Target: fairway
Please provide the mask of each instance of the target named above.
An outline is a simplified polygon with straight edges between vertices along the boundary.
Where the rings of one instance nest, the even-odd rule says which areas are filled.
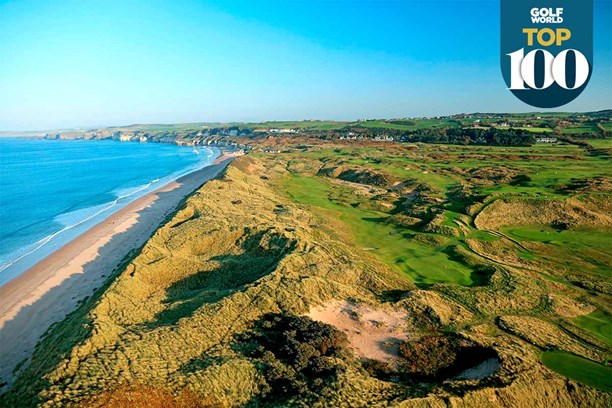
[[[468,286],[476,284],[478,280],[472,278],[474,270],[459,262],[451,260],[445,252],[451,245],[434,246],[419,242],[409,237],[414,232],[408,229],[399,230],[398,227],[387,224],[384,221],[388,214],[364,210],[355,207],[348,202],[342,203],[342,194],[351,190],[347,187],[332,185],[324,180],[314,177],[292,176],[284,182],[284,189],[293,200],[300,204],[318,207],[333,211],[339,220],[345,223],[348,227],[357,244],[391,267],[409,275],[418,284],[453,283]]]
[[[570,353],[554,351],[549,351],[542,354],[541,359],[543,364],[550,369],[562,375],[575,380],[579,382],[607,392],[612,392],[612,368],[580,357]]]
[[[579,326],[594,336],[612,346],[612,320],[610,315],[600,310],[598,310],[590,314],[579,316],[574,319],[574,322]]]
[[[429,185],[428,196],[435,200],[446,201],[441,225],[458,231],[459,237],[437,232],[430,235],[436,239],[444,236],[444,244],[427,244],[410,237],[417,233],[422,238],[430,233],[418,227],[398,227],[384,221],[389,215],[384,209],[382,213],[363,206],[370,199],[355,196],[351,187],[329,182],[323,177],[293,174],[282,188],[295,202],[327,209],[347,225],[355,242],[388,265],[410,275],[416,283],[426,284],[447,282],[468,285],[478,284],[473,271],[460,260],[449,259],[447,252],[467,238],[489,241],[499,237],[473,229],[468,225],[458,228],[457,219],[463,212],[461,202],[452,199],[453,190],[463,183],[476,177],[484,181],[473,186],[474,193],[487,196],[523,194],[553,200],[565,199],[566,195],[560,192],[560,187],[588,177],[599,177],[605,174],[608,162],[598,157],[584,156],[581,149],[576,146],[560,144],[529,147],[469,147],[434,145],[414,145],[418,152],[414,155],[384,153],[380,150],[355,146],[341,149],[318,149],[305,152],[300,156],[331,164],[330,158],[335,157],[338,164],[388,174],[392,181]],[[503,233],[518,241],[530,241],[547,244],[542,249],[521,252],[518,257],[546,263],[552,268],[572,268],[593,274],[608,276],[611,259],[605,244],[610,236],[608,230],[558,230],[544,225],[522,226],[504,228]],[[510,182],[514,179],[504,173],[516,174],[526,180],[519,184]],[[490,182],[490,177],[506,177],[506,182]]]
[[[566,266],[571,266],[575,269],[604,276],[610,276],[611,272],[609,266],[612,262],[612,256],[609,252],[608,245],[611,236],[608,230],[559,230],[548,226],[538,225],[533,226],[521,225],[523,226],[506,227],[501,229],[502,232],[519,241],[527,241],[540,242],[547,245],[540,251],[531,253],[545,260]]]

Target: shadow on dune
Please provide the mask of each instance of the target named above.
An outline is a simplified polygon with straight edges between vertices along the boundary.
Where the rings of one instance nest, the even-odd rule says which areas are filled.
[[[255,232],[238,244],[243,252],[237,255],[221,255],[210,259],[219,263],[218,267],[209,271],[202,271],[189,276],[174,283],[166,291],[167,296],[164,302],[168,305],[167,309],[157,314],[155,320],[148,324],[149,328],[174,324],[181,318],[190,316],[203,305],[209,303],[214,303],[235,292],[246,290],[249,284],[251,284],[275,270],[281,259],[289,252],[295,248],[296,243],[279,234],[267,230]]]

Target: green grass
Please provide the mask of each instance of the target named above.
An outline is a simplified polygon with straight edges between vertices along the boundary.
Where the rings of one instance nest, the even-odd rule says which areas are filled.
[[[509,165],[519,168],[524,174],[528,175],[531,179],[527,186],[513,186],[501,184],[481,187],[475,190],[482,194],[505,193],[518,193],[558,195],[558,186],[571,183],[572,179],[590,178],[609,175],[609,163],[604,159],[592,157],[585,158],[584,160],[555,160],[555,157],[551,157],[551,160],[538,159],[512,162],[497,162],[501,165]],[[480,165],[469,160],[461,165],[472,167],[483,165],[481,161]],[[494,161],[487,161],[487,165],[492,165]]]
[[[344,148],[339,151],[328,149],[307,152],[303,154],[326,162],[332,156],[346,163],[384,171],[395,176],[399,181],[412,180],[430,185],[438,191],[431,196],[446,199],[449,191],[456,186],[463,176],[453,173],[452,168],[474,168],[499,165],[510,166],[529,176],[532,180],[522,187],[499,183],[473,188],[475,192],[482,195],[523,193],[531,197],[539,196],[548,199],[563,199],[567,196],[559,191],[560,186],[570,184],[573,178],[586,178],[605,175],[609,170],[609,162],[598,157],[586,156],[583,149],[570,145],[521,147],[473,147],[424,145],[414,154],[406,155],[382,154],[377,150],[369,148]],[[515,239],[542,242],[547,244],[541,253],[522,252],[519,256],[525,259],[536,259],[547,263],[554,268],[562,267],[609,277],[609,265],[612,259],[606,244],[612,238],[609,231],[561,231],[541,226],[520,226],[503,231]],[[395,243],[380,251],[388,264],[401,263],[404,257],[394,254]],[[442,225],[456,228],[457,209],[449,203]],[[495,240],[499,238],[480,231],[471,231],[464,237],[486,241]],[[442,153],[450,157],[444,161],[428,159],[428,155]],[[415,260],[407,262],[408,267],[402,268],[410,273],[410,263],[416,264]],[[488,156],[486,160],[476,156],[472,159],[471,154]],[[459,160],[454,157],[459,154],[467,155]],[[503,155],[519,156],[517,160]],[[417,277],[426,282],[427,277]],[[418,266],[411,267],[418,272]],[[421,252],[419,258],[425,258]],[[314,205],[323,206],[322,202]]]
[[[368,128],[383,128],[387,129],[413,131],[420,129],[438,128],[457,127],[459,123],[453,120],[439,119],[411,119],[406,122],[413,122],[415,125],[411,125],[400,123],[393,123],[393,120],[375,120],[352,123],[355,126],[360,126]]]
[[[496,235],[490,233],[486,231],[478,230],[474,229],[464,238],[471,239],[475,239],[481,241],[496,241],[500,239],[500,237]]]
[[[374,149],[372,143],[316,143],[310,139],[287,137],[287,153],[276,155],[252,153],[236,160],[218,180],[206,184],[156,233],[141,251],[76,312],[54,327],[42,341],[11,392],[0,395],[1,406],[33,406],[53,397],[57,404],[73,405],[117,382],[167,384],[178,394],[183,384],[201,395],[219,396],[220,403],[236,406],[258,405],[268,384],[256,360],[238,354],[251,343],[243,337],[261,315],[270,312],[305,313],[309,307],[340,299],[365,300],[370,308],[399,306],[409,314],[415,338],[438,327],[445,332],[460,331],[482,345],[494,334],[498,339],[488,345],[502,354],[509,371],[541,363],[575,380],[611,392],[611,368],[566,352],[531,353],[529,343],[519,335],[541,325],[519,321],[515,335],[494,323],[500,317],[527,314],[547,322],[563,318],[570,330],[555,344],[602,362],[607,353],[579,336],[588,333],[609,343],[610,316],[602,310],[570,320],[546,302],[548,293],[576,304],[603,304],[607,298],[599,290],[609,282],[603,274],[612,261],[609,230],[558,230],[542,226],[511,226],[503,231],[527,248],[509,243],[496,231],[477,230],[464,206],[473,202],[486,204],[498,199],[475,193],[535,193],[564,198],[573,195],[556,187],[572,179],[610,173],[609,159],[593,156],[584,148],[570,145],[511,147],[387,144]],[[445,397],[469,405],[481,388],[503,386],[507,369],[466,391],[432,384],[415,394],[376,378],[360,367],[358,359],[347,359],[346,371],[322,395],[318,405],[351,400],[363,405],[382,405],[427,394],[442,401]],[[388,222],[390,207],[360,204],[403,203],[413,187],[424,182],[437,191],[425,195],[443,200],[424,201],[443,226],[462,230],[456,238],[446,229],[403,227]],[[410,181],[407,186],[372,197],[364,190],[316,175],[319,167],[347,164],[392,174],[399,181]],[[538,384],[538,397],[549,395],[552,401],[572,399],[584,407],[607,398],[567,386],[564,381],[549,381],[551,372],[542,367],[525,373],[525,380]],[[491,178],[485,187],[475,183],[469,168],[500,167],[531,177],[530,185],[513,187]],[[528,393],[509,389],[508,398],[528,407]],[[397,304],[413,287],[409,278],[426,291]],[[268,127],[296,127],[292,122],[268,122]],[[334,122],[307,122],[313,126],[345,126]],[[495,242],[469,247],[466,239]],[[453,189],[464,183],[465,201]],[[495,279],[478,278],[495,271]],[[524,258],[523,269],[513,255]],[[409,206],[397,208],[410,216]],[[542,278],[568,286],[550,285]],[[301,205],[299,211],[287,198]],[[479,269],[479,262],[493,267]],[[407,226],[417,220],[405,218]],[[602,276],[586,276],[591,271]]]
[[[590,125],[591,124],[583,124],[581,125],[573,126],[562,129],[562,133],[566,134],[587,133],[602,133],[600,129],[594,124]]]
[[[606,392],[612,392],[612,367],[608,367],[603,365],[566,352],[552,351],[542,353],[541,359],[543,364],[550,369],[564,376]]]
[[[410,125],[398,124],[388,123],[384,121],[363,121],[365,122],[354,123],[353,126],[359,126],[369,128],[381,128],[397,130],[415,130],[419,127]]]
[[[541,225],[528,226],[527,225],[501,228],[502,232],[519,241],[533,241],[547,244],[544,252],[533,253],[545,260],[574,269],[581,272],[589,272],[608,277],[612,275],[609,266],[612,262],[612,255],[609,250],[609,243],[612,238],[611,232],[607,230],[559,230]]]
[[[456,212],[450,211],[445,211],[444,214],[445,220],[441,222],[441,225],[449,226],[450,227],[457,228],[457,224],[455,220],[456,218],[460,216],[460,214]]]
[[[415,240],[410,238],[412,231],[405,229],[401,230],[384,222],[387,214],[364,210],[353,207],[354,202],[348,202],[352,197],[351,188],[333,185],[317,177],[292,176],[285,181],[283,188],[294,201],[300,204],[318,207],[332,211],[335,217],[346,224],[358,245],[391,267],[409,275],[417,284],[454,283],[467,286],[476,284],[478,279],[472,278],[474,271],[464,264],[450,259],[446,252],[450,244],[436,247]]]
[[[369,128],[377,128],[412,131],[420,129],[434,128],[457,127],[458,123],[452,120],[424,119],[411,119],[404,122],[413,122],[414,125],[396,122],[395,120],[371,120],[355,122],[325,121],[274,121],[258,123],[248,123],[240,124],[241,126],[256,129],[283,128],[322,130],[335,130],[343,128],[347,126],[359,126]]]
[[[513,127],[513,129],[523,130],[525,131],[537,133],[544,133],[553,132],[553,129],[541,127]]]
[[[348,122],[326,121],[269,121],[271,122],[253,123],[248,123],[240,124],[241,126],[253,129],[287,128],[296,129],[328,130],[340,129],[347,126]]]
[[[399,181],[414,180],[418,183],[424,183],[436,188],[431,196],[444,199],[449,198],[448,194],[465,176],[455,173],[452,168],[473,168],[497,166],[509,166],[532,178],[526,185],[517,186],[501,183],[473,187],[474,192],[481,195],[522,193],[530,197],[544,197],[548,199],[563,199],[568,196],[559,190],[562,186],[572,183],[572,179],[580,179],[606,175],[609,171],[609,162],[601,158],[585,155],[585,150],[577,146],[561,144],[557,146],[509,147],[473,147],[433,145],[422,145],[412,154],[396,154],[365,147],[344,148],[340,150],[326,149],[305,152],[303,156],[315,158],[325,163],[334,158],[340,163],[380,170],[391,174]],[[548,244],[539,252],[524,251],[519,257],[541,261],[556,269],[562,268],[610,277],[609,269],[612,259],[606,244],[612,238],[609,231],[561,231],[541,226],[520,226],[503,231],[516,240],[542,242]],[[414,276],[422,266],[414,259],[407,261],[398,249],[397,236],[386,247],[376,250],[387,264],[397,265],[404,264],[401,269]],[[457,228],[455,220],[462,208],[453,206],[452,202],[446,206],[445,219],[441,225]],[[478,231],[469,231],[463,239],[470,238],[485,241],[495,240],[499,237]],[[363,246],[370,247],[367,237],[374,236],[367,230],[376,227],[371,222],[367,229],[362,227],[364,237]],[[426,260],[425,251],[417,251],[423,247],[416,246],[416,252],[412,255]],[[431,154],[447,155],[448,159],[430,159]],[[324,207],[325,203],[314,203],[302,199],[302,203]],[[428,281],[428,276],[416,276],[416,281]],[[350,205],[345,202],[343,212],[352,211],[345,208]],[[374,214],[368,217],[374,218],[383,216]],[[359,219],[356,214],[349,219]],[[460,154],[464,156],[460,159],[455,157]],[[328,193],[322,193],[327,200]],[[479,156],[486,155],[486,160]],[[359,228],[352,226],[358,232]]]
[[[367,148],[362,148],[358,149],[345,149],[341,152],[337,152],[330,149],[318,150],[301,154],[301,157],[308,157],[320,159],[325,159],[331,157],[342,158],[349,164],[380,170],[390,173],[398,179],[402,181],[414,179],[432,186],[441,191],[443,191],[456,186],[457,181],[451,177],[434,171],[435,169],[431,168],[424,162],[403,157],[392,157],[383,153],[377,149]]]
[[[520,252],[518,255],[520,258],[529,260],[537,258],[532,254],[527,252]]]
[[[595,148],[603,148],[612,149],[612,139],[590,139],[586,141]]]
[[[610,315],[600,310],[596,310],[596,311],[588,315],[579,316],[574,319],[574,323],[596,337],[608,344],[612,346],[612,319]]]

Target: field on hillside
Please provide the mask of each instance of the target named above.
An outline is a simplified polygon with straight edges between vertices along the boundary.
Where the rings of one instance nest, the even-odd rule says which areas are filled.
[[[591,139],[587,141],[589,142],[588,143],[595,148],[599,149],[601,148],[608,149],[612,149],[612,139]]]
[[[547,406],[552,395],[560,406],[607,406],[611,403],[612,291],[612,167],[609,155],[572,144],[538,144],[531,147],[499,147],[318,140],[293,136],[255,140],[250,153],[234,161],[223,175],[201,187],[151,240],[74,313],[48,331],[30,363],[22,365],[15,386],[0,396],[0,406],[70,405],[115,406],[129,398],[173,401],[170,406],[232,407],[390,407],[445,406],[486,407],[493,405],[518,407]]]
[[[293,120],[254,122],[211,122],[168,124],[139,124],[93,129],[59,129],[36,132],[0,132],[0,135],[45,137],[51,139],[102,139],[111,138],[123,140],[188,144],[198,144],[219,143],[223,145],[246,141],[233,139],[237,136],[250,140],[267,137],[284,136],[313,137],[324,140],[337,139],[363,140],[386,139],[414,142],[480,145],[533,145],[539,137],[548,136],[565,140],[590,138],[596,143],[609,136],[612,129],[611,110],[596,112],[574,113],[536,112],[519,114],[497,113],[482,113],[460,114],[441,117],[427,118],[363,119],[346,121],[324,120]]]

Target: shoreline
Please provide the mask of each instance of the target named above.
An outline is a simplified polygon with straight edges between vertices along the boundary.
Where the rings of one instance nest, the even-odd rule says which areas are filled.
[[[21,274],[0,287],[0,384],[11,383],[14,378],[13,369],[22,361],[30,357],[38,341],[51,324],[61,320],[76,308],[81,301],[104,283],[130,252],[142,247],[159,227],[184,199],[220,173],[239,154],[222,150],[220,155],[213,164],[185,175],[133,201],[49,255]],[[0,387],[0,392],[6,387]]]
[[[104,193],[106,200],[86,204],[80,203],[75,205],[69,204],[46,220],[34,219],[34,223],[45,222],[49,225],[42,225],[49,235],[35,236],[31,242],[17,241],[4,250],[0,262],[0,287],[7,284],[48,256],[133,201],[203,167],[214,164],[208,152],[202,155],[193,148],[199,160],[185,167],[169,171],[165,174],[157,174],[146,179],[142,178],[139,183],[128,186],[128,181],[123,180],[124,185],[115,185]],[[220,156],[225,152],[239,151],[235,146],[201,146],[212,153],[212,157]],[[52,140],[11,137],[10,140],[26,139],[35,140],[53,144],[60,142],[83,142],[87,144],[94,142],[87,140]],[[95,141],[110,144],[127,144],[119,141],[105,140]],[[174,145],[185,150],[192,148],[168,143],[162,143],[166,145]],[[17,204],[22,209],[27,207],[22,204]],[[39,175],[39,179],[44,179],[44,175]],[[206,158],[204,163],[201,158]],[[73,217],[73,212],[78,214]],[[29,148],[25,144],[24,149]],[[15,235],[20,232],[18,229]],[[137,145],[143,143],[133,143]],[[3,144],[0,149],[4,148]]]

